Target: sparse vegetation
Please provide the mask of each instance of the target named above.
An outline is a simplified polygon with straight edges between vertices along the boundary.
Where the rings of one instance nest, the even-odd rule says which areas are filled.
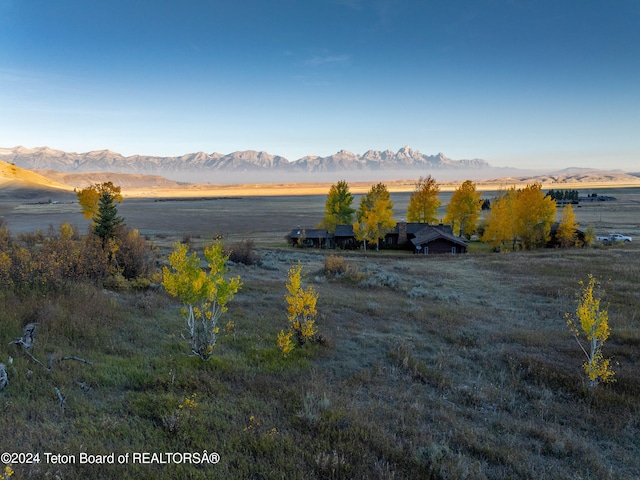
[[[317,327],[315,321],[317,313],[316,307],[318,298],[318,294],[312,286],[303,287],[302,265],[298,262],[297,264],[292,266],[288,272],[287,277],[285,300],[287,304],[287,316],[289,323],[289,333],[285,334],[281,331],[278,338],[278,345],[285,355],[289,353],[293,348],[291,340],[291,332],[296,340],[298,345],[303,345],[309,340],[314,338],[317,333]]]
[[[589,380],[589,386],[592,390],[601,382],[605,383],[614,381],[614,373],[610,363],[610,359],[605,359],[602,352],[603,345],[610,335],[608,307],[602,305],[598,294],[599,284],[590,273],[588,283],[579,281],[582,291],[576,307],[575,315],[567,314],[569,327],[582,351],[587,359],[583,366]],[[581,335],[585,337],[588,343],[586,350],[580,340]]]
[[[227,311],[227,303],[231,301],[242,285],[239,277],[225,278],[227,271],[226,261],[230,258],[224,255],[222,243],[218,241],[204,248],[203,256],[207,263],[208,271],[203,270],[200,259],[195,251],[189,254],[189,247],[180,243],[174,244],[174,250],[169,256],[169,267],[163,267],[163,286],[168,293],[181,301],[183,306],[182,313],[186,321],[191,353],[206,361],[212,357],[219,331],[218,323],[222,314]]]
[[[227,257],[228,256],[230,261],[237,263],[241,263],[245,265],[252,265],[259,264],[261,260],[260,256],[255,249],[255,242],[251,239],[246,239],[232,245],[226,252]]]

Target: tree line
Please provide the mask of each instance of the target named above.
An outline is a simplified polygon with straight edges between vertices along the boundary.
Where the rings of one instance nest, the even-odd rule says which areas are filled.
[[[558,201],[564,201],[579,202],[579,192],[576,190],[560,190],[550,189],[546,194],[552,199]]]
[[[483,241],[498,247],[530,249],[543,246],[550,240],[552,227],[556,216],[556,200],[543,192],[541,183],[537,183],[518,189],[514,187],[501,192],[491,201],[484,199],[473,181],[465,180],[453,193],[442,222],[451,226],[453,232],[468,239],[477,233]],[[337,225],[352,225],[356,239],[361,242],[365,251],[368,243],[379,249],[380,240],[395,228],[393,205],[388,189],[383,183],[374,184],[361,199],[357,210],[353,206],[354,198],[346,181],[342,180],[330,187],[326,200],[323,221],[317,226],[334,233]],[[407,222],[431,224],[438,222],[438,210],[442,205],[439,199],[440,185],[430,175],[417,181],[409,201],[406,218]],[[566,205],[556,236],[561,246],[575,246],[578,226],[571,205]],[[482,210],[486,211],[482,225],[480,215]]]

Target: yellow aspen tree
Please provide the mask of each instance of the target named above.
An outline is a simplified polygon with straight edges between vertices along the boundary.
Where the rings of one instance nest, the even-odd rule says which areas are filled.
[[[380,182],[376,185],[372,186],[368,193],[361,198],[360,205],[357,214],[357,219],[353,226],[354,232],[357,240],[363,241],[365,252],[367,243],[375,243],[378,250],[379,246],[379,240],[385,237],[386,233],[391,232],[397,223],[393,218],[393,203],[390,197],[387,187]]]
[[[481,207],[481,193],[476,191],[476,186],[474,182],[466,180],[460,187],[456,188],[446,209],[446,214],[444,218],[444,223],[451,224],[454,233],[457,227],[459,235],[469,238],[475,231],[477,227],[479,219]]]
[[[512,249],[516,249],[517,235],[514,210],[517,193],[514,186],[512,187],[491,202],[491,208],[486,218],[487,224],[482,237],[482,241],[490,243],[495,247],[499,247],[508,242],[512,243]]]
[[[562,217],[559,223],[556,235],[561,247],[571,247],[576,245],[578,224],[571,204],[568,204],[563,208]]]
[[[178,242],[173,245],[174,250],[169,257],[169,267],[163,267],[163,286],[169,294],[178,298],[183,304],[182,313],[186,320],[192,354],[196,355],[205,361],[211,359],[219,330],[218,321],[222,314],[227,311],[227,305],[241,287],[240,277],[225,278],[227,271],[226,262],[229,257],[224,255],[222,242],[216,242],[204,248],[204,257],[208,265],[208,272],[202,269],[200,259],[195,252],[188,254],[189,249],[187,245]]]
[[[514,209],[517,234],[524,249],[529,249],[543,246],[549,241],[551,226],[555,220],[556,210],[556,202],[541,191],[542,186],[541,183],[535,183],[518,190]]]
[[[282,331],[278,338],[278,345],[285,355],[293,348],[290,344],[291,334],[295,335],[298,344],[302,345],[308,340],[314,337],[317,332],[317,328],[315,324],[315,317],[317,313],[316,307],[318,294],[311,285],[303,289],[302,282],[302,267],[299,262],[290,268],[286,285],[287,292],[285,298],[287,305],[287,316],[289,323],[289,334],[286,334]]]
[[[75,192],[84,217],[88,219],[95,219],[98,213],[100,198],[106,194],[110,196],[114,203],[121,203],[123,199],[120,186],[115,186],[112,182],[106,182],[99,184],[95,184]]]
[[[582,291],[577,303],[575,315],[565,314],[569,328],[584,354],[587,360],[582,364],[588,378],[591,391],[600,383],[615,382],[614,375],[609,359],[604,359],[602,352],[603,345],[610,335],[608,319],[608,308],[601,306],[601,300],[598,295],[594,294],[594,288],[599,287],[593,275],[589,274],[587,283],[579,281]],[[583,335],[587,341],[587,347],[583,346],[581,339]]]
[[[425,178],[420,177],[410,198],[407,213],[407,222],[434,223],[438,221],[437,211],[441,204],[438,196],[440,192],[440,188],[436,180],[429,175]]]

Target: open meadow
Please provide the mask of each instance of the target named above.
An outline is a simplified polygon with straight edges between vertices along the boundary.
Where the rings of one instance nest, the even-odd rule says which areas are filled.
[[[615,232],[634,236],[631,244],[493,254],[486,246],[473,242],[467,255],[416,256],[408,252],[346,252],[287,247],[284,236],[295,227],[313,228],[322,218],[326,195],[126,198],[117,208],[128,224],[154,245],[159,265],[164,265],[173,241],[188,240],[196,251],[219,235],[228,247],[251,238],[260,261],[253,265],[230,263],[230,275],[240,275],[243,285],[223,316],[214,356],[208,363],[189,356],[179,304],[161,289],[112,289],[71,282],[51,292],[0,289],[0,362],[6,364],[10,383],[0,392],[0,451],[38,453],[40,463],[11,462],[16,478],[105,479],[117,478],[378,479],[640,479],[640,187],[606,190],[619,200],[580,205],[575,211],[582,228],[592,224],[597,235]],[[616,382],[589,390],[582,366],[584,355],[567,327],[565,313],[575,312],[578,284],[590,274],[601,280],[612,331],[602,350],[612,359]],[[277,333],[287,328],[285,285],[289,268],[300,261],[307,281],[319,294],[317,326],[322,340],[297,347],[285,359],[276,346]],[[0,215],[13,236],[69,222],[84,232],[88,226],[72,196],[47,203],[0,200]],[[11,343],[29,322],[38,322],[38,335],[29,356]],[[404,218],[410,193],[391,193],[397,220]],[[187,455],[204,452],[220,454],[218,463],[187,461]],[[331,255],[339,256],[347,271],[337,275],[325,269]],[[81,463],[81,453],[95,454],[94,461],[115,459],[107,465]],[[440,195],[445,206],[451,192]]]

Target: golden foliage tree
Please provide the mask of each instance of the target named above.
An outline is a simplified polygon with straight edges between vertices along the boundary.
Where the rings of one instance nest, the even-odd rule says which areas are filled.
[[[541,183],[536,183],[519,190],[515,204],[516,222],[517,230],[521,244],[524,249],[528,249],[543,246],[550,240],[550,229],[555,219],[556,211],[556,202],[552,199],[544,194],[541,189]]]
[[[568,318],[567,324],[587,359],[583,366],[589,380],[589,386],[592,390],[601,382],[605,383],[615,381],[614,373],[610,364],[610,359],[604,359],[602,352],[603,345],[610,335],[608,320],[608,308],[602,306],[600,297],[593,291],[600,286],[593,276],[589,274],[587,283],[580,281],[582,292],[578,300],[575,315],[568,314],[564,316]],[[587,341],[587,348],[584,347],[580,339],[583,335]]]
[[[88,219],[95,219],[98,213],[100,204],[100,200],[103,195],[108,194],[112,199],[114,203],[121,203],[123,199],[121,192],[121,187],[115,185],[111,182],[105,182],[100,184],[94,184],[76,192],[79,204],[82,210],[83,216]]]
[[[290,268],[286,285],[287,292],[285,298],[287,305],[287,316],[289,323],[288,333],[281,331],[278,336],[277,345],[285,356],[295,347],[290,337],[295,336],[298,344],[303,345],[308,340],[314,337],[317,332],[317,328],[315,324],[315,319],[317,312],[316,306],[317,304],[318,294],[312,286],[305,288],[302,285],[302,267],[299,262]]]
[[[334,233],[337,225],[348,225],[352,224],[355,210],[352,206],[354,198],[349,189],[348,183],[342,180],[331,186],[326,201],[325,206],[324,217],[320,225],[321,228],[326,228],[329,232]]]
[[[481,207],[481,193],[476,191],[476,186],[474,182],[466,180],[460,187],[456,188],[446,209],[446,214],[444,218],[444,222],[452,225],[452,230],[458,229],[459,235],[469,238],[475,231],[478,225]]]
[[[482,237],[482,241],[490,243],[496,248],[510,241],[514,249],[517,241],[517,235],[515,219],[515,202],[517,193],[514,186],[494,199],[486,217],[487,224]]]
[[[372,186],[368,193],[361,198],[360,205],[357,214],[357,219],[353,226],[354,232],[357,240],[362,241],[365,249],[368,242],[376,244],[376,249],[379,249],[379,240],[382,238],[395,227],[396,222],[393,218],[393,205],[386,185],[379,183],[376,185]]]
[[[173,245],[174,250],[169,257],[169,267],[163,267],[163,286],[169,294],[178,298],[183,304],[182,312],[186,320],[188,333],[190,337],[191,352],[204,360],[211,359],[219,330],[217,323],[222,314],[227,311],[227,305],[241,287],[240,277],[225,278],[227,271],[226,263],[228,256],[224,256],[222,242],[216,242],[204,248],[204,257],[208,265],[208,272],[202,269],[200,259],[195,252],[188,256],[189,246],[178,242]]]
[[[491,210],[487,217],[487,223],[482,240],[491,243],[495,246],[503,245],[510,241],[514,250],[519,241],[522,248],[527,249],[543,246],[550,239],[550,229],[555,217],[556,209],[555,201],[543,194],[541,190],[541,184],[534,184],[518,190],[512,187],[492,202]]]
[[[578,224],[571,204],[567,204],[563,209],[562,217],[559,223],[556,235],[561,247],[571,247],[576,245]]]
[[[420,177],[410,198],[407,213],[407,222],[434,223],[438,221],[437,211],[442,202],[437,198],[440,192],[440,188],[436,180],[429,175],[424,178]]]

